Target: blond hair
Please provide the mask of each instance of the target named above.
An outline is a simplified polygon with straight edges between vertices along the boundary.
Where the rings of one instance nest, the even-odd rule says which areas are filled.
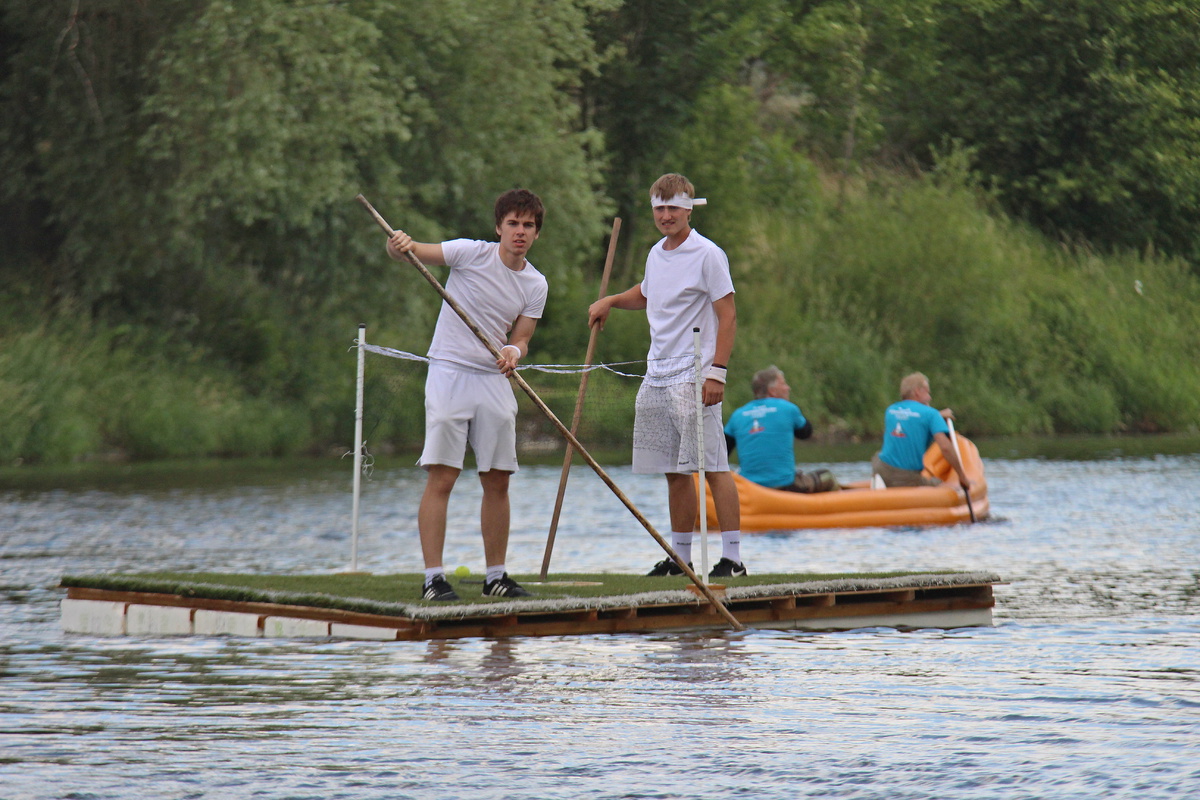
[[[923,373],[915,372],[904,377],[900,383],[900,395],[902,399],[911,399],[914,393],[922,387],[929,388],[929,380]]]

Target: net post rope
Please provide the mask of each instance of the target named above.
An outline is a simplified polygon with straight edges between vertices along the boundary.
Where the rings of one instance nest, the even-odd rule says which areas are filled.
[[[633,378],[641,378],[645,376],[636,373],[624,372],[615,368],[641,364],[650,364],[648,360],[601,363],[591,365],[577,364],[522,364],[517,367],[518,371],[531,370],[551,374],[579,374],[599,370],[603,370],[622,377]],[[388,357],[425,363],[431,360],[427,357],[388,347],[363,343],[362,347],[365,351]],[[661,361],[681,361],[685,359],[689,362],[681,366],[678,371],[681,374],[690,370],[692,355],[658,360]]]
[[[675,383],[678,376],[687,374],[689,385],[692,381],[690,373],[694,370],[694,355],[690,355],[650,360],[651,359],[590,364],[519,364],[517,370],[527,370],[552,376],[562,376],[598,372],[606,372],[618,379],[631,379],[640,383],[646,379],[646,375],[630,371],[629,368],[637,369],[640,365],[642,372],[646,372],[652,361],[658,366],[654,380],[658,382]],[[356,340],[350,350],[362,349],[366,353],[393,359],[427,365],[432,360],[428,357],[396,348]],[[370,481],[376,465],[376,457],[367,446],[380,422],[378,415],[371,415],[376,417],[375,422],[365,434],[361,443],[361,463],[360,474]],[[355,455],[352,449],[343,454],[343,458]],[[662,364],[667,364],[672,368],[662,369]]]

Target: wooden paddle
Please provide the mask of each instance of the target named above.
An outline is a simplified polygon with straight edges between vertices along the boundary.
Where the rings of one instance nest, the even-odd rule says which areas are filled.
[[[946,420],[949,430],[950,438],[957,458],[965,474],[965,464],[962,459],[961,453],[957,437],[952,420],[948,419]],[[977,522],[973,507],[969,488],[963,487],[970,517],[972,524]]]
[[[625,494],[577,439],[519,374],[514,371],[509,376],[527,395],[578,453],[670,557],[674,559],[674,553],[670,545]],[[434,288],[446,303],[485,346],[494,357],[500,358],[499,350],[478,327],[470,317],[448,293],[434,275],[424,266],[412,251],[403,254],[406,258]],[[714,594],[707,584],[688,566],[677,561],[682,570],[709,602],[715,611],[726,619],[735,630],[745,630],[743,626]],[[396,232],[362,194],[355,197],[390,238]]]
[[[566,485],[574,452],[572,445],[568,440],[563,464],[540,574],[542,580],[546,580],[562,506],[564,501]],[[622,219],[618,217],[614,219],[599,291],[600,300],[606,296],[608,283],[612,267]],[[571,432],[574,436],[578,431],[590,370],[585,369],[581,377],[571,428]],[[585,367],[591,367],[598,334],[601,326],[597,323],[592,326],[584,362]]]

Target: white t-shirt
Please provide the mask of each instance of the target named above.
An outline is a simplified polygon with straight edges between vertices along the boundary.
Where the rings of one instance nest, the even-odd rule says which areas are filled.
[[[518,316],[541,319],[549,286],[544,276],[527,260],[520,271],[512,271],[500,260],[499,243],[464,239],[442,242],[443,255],[451,271],[445,285],[447,292],[497,348],[503,345]],[[428,353],[428,357],[491,372],[497,371],[495,359],[450,306],[443,301]]]
[[[700,327],[702,371],[712,364],[716,347],[717,319],[712,303],[734,292],[727,256],[722,249],[693,229],[683,243],[674,250],[664,250],[665,238],[652,247],[647,258],[646,270],[641,289],[647,300],[647,317],[652,335],[645,383],[654,386],[662,386],[695,381],[693,328]]]

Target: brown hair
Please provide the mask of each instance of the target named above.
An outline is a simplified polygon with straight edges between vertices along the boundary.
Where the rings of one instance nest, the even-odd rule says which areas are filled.
[[[674,173],[669,173],[661,176],[655,181],[650,190],[651,196],[668,200],[681,193],[694,198],[695,194],[695,189],[692,183],[682,175]]]
[[[497,228],[510,213],[515,213],[519,215],[533,215],[537,231],[541,231],[544,215],[544,207],[539,197],[534,193],[528,190],[519,188],[507,191],[500,195],[495,202],[495,221]]]

